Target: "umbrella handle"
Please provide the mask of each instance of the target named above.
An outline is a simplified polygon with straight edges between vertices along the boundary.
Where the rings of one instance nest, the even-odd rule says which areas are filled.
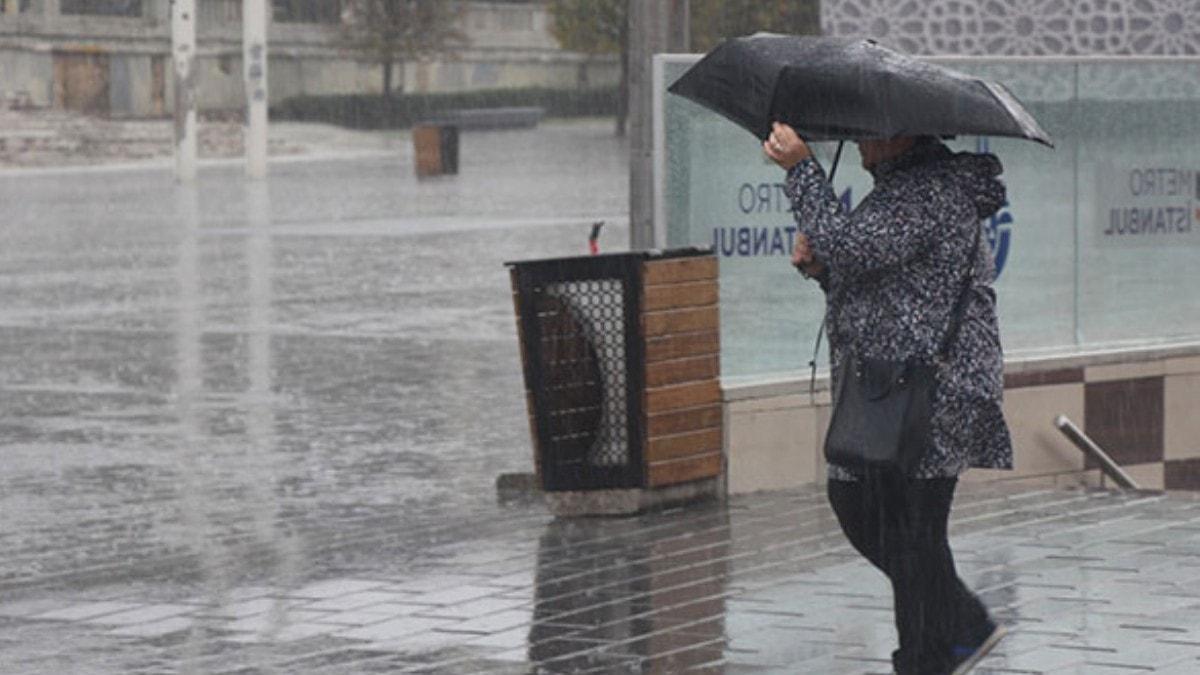
[[[827,181],[832,184],[834,177],[836,173],[842,152],[844,147],[845,141],[841,140],[838,145]]]

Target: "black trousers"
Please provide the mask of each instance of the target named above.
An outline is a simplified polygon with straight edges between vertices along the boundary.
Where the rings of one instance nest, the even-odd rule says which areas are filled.
[[[854,548],[890,579],[893,588],[896,623],[900,646],[893,655],[893,666],[899,675],[938,675],[951,671],[953,647],[971,647],[980,644],[994,628],[985,607],[958,577],[947,537],[948,517],[958,479],[911,479],[895,473],[873,471],[860,481],[829,481],[828,496],[842,528]]]

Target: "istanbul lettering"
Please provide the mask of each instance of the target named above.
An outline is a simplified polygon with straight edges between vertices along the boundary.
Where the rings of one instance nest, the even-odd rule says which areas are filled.
[[[1144,167],[1129,169],[1119,185],[1120,201],[1107,204],[1107,218],[1102,218],[1103,234],[1106,238],[1149,237],[1192,233],[1200,222],[1200,171],[1170,167]],[[1114,171],[1110,169],[1101,175],[1105,178],[1100,187],[1102,191],[1115,180]]]
[[[795,243],[797,227],[781,225],[768,227],[738,226],[713,228],[713,248],[724,257],[740,257],[790,255]],[[743,215],[762,214],[792,214],[791,204],[785,192],[783,183],[744,183],[739,187],[737,195],[738,209]],[[848,211],[852,202],[850,187],[841,194],[840,200]]]
[[[712,245],[715,251],[725,257],[789,256],[795,244],[797,226],[748,226],[714,227],[712,231]],[[792,213],[792,208],[781,183],[744,183],[739,188],[737,197],[739,209],[743,215]],[[1012,214],[1005,210],[993,215],[983,223],[987,241],[995,258],[997,278],[1003,272],[1010,248],[1013,219]],[[848,188],[838,198],[848,212],[852,203],[852,189]]]

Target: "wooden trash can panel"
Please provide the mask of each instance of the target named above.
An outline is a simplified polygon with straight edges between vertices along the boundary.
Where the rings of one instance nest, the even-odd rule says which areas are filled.
[[[517,311],[536,466],[547,493],[637,488],[675,496],[679,491],[713,485],[723,470],[723,410],[720,385],[718,264],[711,252],[692,250],[658,253],[644,252],[512,263],[514,304]],[[426,156],[440,153],[435,130],[414,130],[414,143],[426,143]]]
[[[723,410],[721,404],[716,403],[709,405],[649,415],[647,425],[647,433],[649,438],[653,438],[723,426]]]
[[[419,177],[458,174],[459,136],[457,127],[449,126],[419,125],[412,129],[416,172]]]
[[[722,466],[723,422],[719,381],[719,300],[718,263],[714,255],[648,260],[643,266],[642,335],[646,342],[645,375],[646,452],[648,485],[658,487],[718,477]]]
[[[428,176],[441,175],[442,167],[440,128],[431,126],[418,126],[413,128],[412,133],[417,176]]]
[[[722,470],[723,460],[721,452],[717,452],[708,454],[676,460],[663,461],[651,463],[648,468],[648,487],[662,487],[687,482],[718,477]]]

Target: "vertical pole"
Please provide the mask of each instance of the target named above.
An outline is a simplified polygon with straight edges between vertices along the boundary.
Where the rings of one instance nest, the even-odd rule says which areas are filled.
[[[197,143],[195,46],[196,42],[195,0],[173,0],[171,18],[174,94],[174,136],[177,180],[182,183],[193,183],[196,176]]]
[[[654,144],[652,119],[653,83],[651,59],[655,53],[670,52],[684,52],[688,51],[690,13],[689,0],[645,0],[628,3],[629,75],[630,194],[630,247],[634,250],[651,248],[655,245],[654,200],[653,182]]]
[[[667,53],[687,53],[690,49],[690,0],[668,0]]]
[[[204,308],[199,217],[199,202],[196,185],[182,184],[175,187],[175,223],[178,227],[179,253],[175,273],[179,295],[175,304],[174,336],[176,379],[174,386],[174,410],[179,424],[175,461],[180,476],[179,505],[186,543],[199,560],[202,584],[207,587],[206,595],[215,600],[223,597],[228,584],[224,574],[226,568],[222,545],[211,537],[210,502],[206,481],[215,460],[208,454],[213,440],[206,437],[204,423],[203,320]],[[202,630],[189,631],[182,652],[182,673],[189,674],[201,672],[195,665],[203,655]]]
[[[256,179],[266,178],[267,173],[268,119],[268,62],[267,45],[268,14],[266,0],[243,0],[243,58],[246,107],[244,134],[247,176]]]
[[[277,459],[273,391],[273,350],[272,343],[273,307],[274,250],[271,234],[271,210],[268,181],[262,180],[246,181],[247,223],[250,233],[246,240],[246,261],[248,308],[247,335],[247,370],[249,387],[245,402],[247,443],[243,473],[248,494],[253,501],[251,508],[258,541],[267,545],[277,556],[272,578],[284,588],[292,587],[299,575],[298,567],[302,558],[293,538],[286,534],[286,502],[276,502],[275,491],[280,483],[282,457]],[[266,633],[271,635],[284,628],[286,608],[277,600],[270,613]]]

